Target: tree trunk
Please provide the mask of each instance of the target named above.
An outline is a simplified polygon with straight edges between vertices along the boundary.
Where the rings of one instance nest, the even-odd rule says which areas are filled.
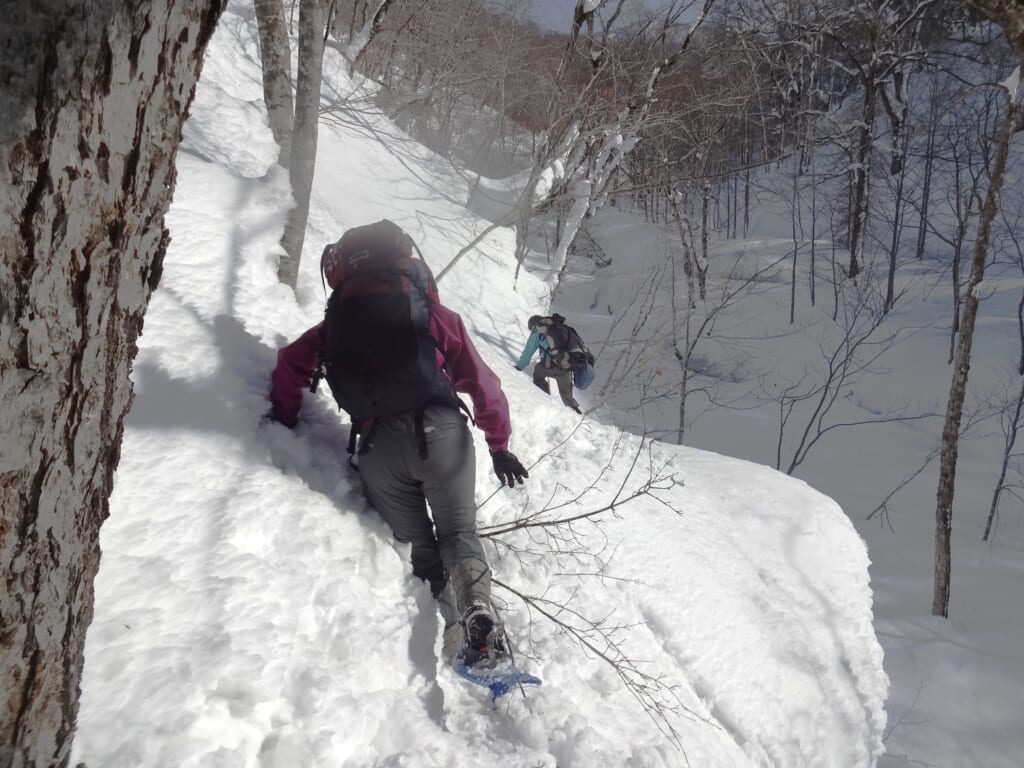
[[[1008,41],[1020,57],[1024,60],[1024,8],[1020,0],[967,0],[967,5],[973,7],[1004,28]]]
[[[924,258],[930,203],[932,177],[934,164],[935,145],[939,112],[939,103],[933,90],[930,110],[925,151],[923,156],[924,168],[924,175],[921,195],[920,212],[918,219],[919,225],[916,244],[916,259],[920,261]]]
[[[975,322],[979,304],[978,289],[983,279],[993,221],[998,213],[1000,192],[1004,179],[1011,134],[1015,121],[1014,95],[1007,99],[1007,109],[999,130],[989,188],[980,213],[978,233],[972,255],[972,266],[964,302],[962,322],[957,348],[955,365],[942,437],[940,477],[937,495],[935,548],[935,569],[932,614],[948,617],[951,561],[951,525],[955,483],[958,438],[968,375]]]
[[[378,0],[378,5],[371,18],[354,38],[350,37],[347,48],[347,53],[353,70],[361,66],[367,48],[379,32],[390,9],[393,4],[393,0]]]
[[[158,281],[168,238],[163,222],[175,185],[174,160],[205,48],[222,9],[222,0],[139,0],[134,3],[39,0],[6,13],[0,70],[6,73],[6,107],[0,121],[0,195],[6,215],[0,218],[0,379],[0,568],[4,585],[0,592],[0,766],[62,766],[67,764],[77,712],[85,633],[93,613],[93,585],[100,558],[98,533],[105,518],[132,389],[129,374],[149,297]]]
[[[865,79],[864,98],[862,122],[858,129],[858,134],[850,223],[850,259],[847,277],[853,279],[860,273],[863,260],[864,242],[866,233],[870,190],[869,182],[876,100],[876,83],[874,73],[870,71]]]
[[[809,286],[810,302],[812,307],[816,307],[816,263],[817,217],[818,213],[817,200],[817,179],[816,162],[812,155],[810,173],[811,186],[810,239],[809,266]]]
[[[903,223],[904,193],[906,174],[906,168],[901,159],[898,165],[897,179],[894,202],[893,222],[891,236],[885,304],[883,311],[887,313],[894,309],[895,297],[895,277],[898,261],[898,253],[901,242]],[[894,157],[905,157],[905,149],[897,155],[894,151]],[[895,159],[892,166],[897,167]]]
[[[1006,486],[1006,475],[1020,427],[1022,410],[1024,406],[1024,378],[1022,378],[1015,404],[1014,413],[1007,427],[999,476],[994,489],[986,524],[983,534],[983,541],[988,542],[996,519],[1002,493]]]
[[[701,256],[696,268],[698,280],[698,286],[699,296],[702,301],[706,300],[706,278],[709,262],[709,237],[708,208],[710,188],[706,182],[703,187],[702,216],[701,249]]]
[[[799,241],[803,234],[801,224],[798,228],[801,206],[802,202],[800,198],[799,183],[799,170],[795,169],[792,176],[793,200],[791,211],[791,235],[793,243],[793,251],[791,267],[790,306],[790,324],[795,324],[795,301],[797,278],[797,261],[799,246]]]
[[[948,363],[952,364],[955,358],[956,340],[961,328],[961,306],[962,302],[961,285],[961,267],[963,247],[966,237],[976,191],[975,185],[966,195],[962,193],[960,169],[957,152],[954,147],[953,156],[957,164],[954,182],[956,197],[955,207],[957,220],[951,269],[951,278],[953,297],[953,314],[951,322],[951,331]]]
[[[280,147],[278,163],[285,167],[289,167],[293,116],[290,43],[281,0],[253,0],[259,29],[264,98],[268,115],[268,121],[276,142]]]
[[[691,323],[695,306],[694,295],[694,268],[692,263],[691,242],[683,225],[682,215],[675,197],[669,197],[680,240],[680,250],[686,282],[686,304],[685,315],[682,320],[683,330],[682,344],[680,341],[680,319],[676,265],[680,259],[673,257],[671,261],[671,298],[674,353],[681,370],[681,379],[677,414],[678,422],[676,434],[677,444],[682,445],[684,440],[686,424],[686,402],[688,390],[689,359],[692,346],[691,339]]]
[[[299,17],[298,72],[296,87],[295,112],[290,161],[290,179],[295,205],[289,212],[281,243],[284,252],[278,268],[278,280],[294,289],[296,285],[306,229],[316,158],[324,40],[327,18],[325,0],[301,0]]]

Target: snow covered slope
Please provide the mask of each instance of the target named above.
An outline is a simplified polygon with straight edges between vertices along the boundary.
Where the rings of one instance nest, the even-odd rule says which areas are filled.
[[[544,284],[526,273],[514,284],[513,232],[496,231],[440,282],[442,298],[463,316],[482,354],[501,377],[512,406],[513,448],[532,473],[522,489],[498,489],[480,433],[476,433],[480,526],[494,526],[546,509],[546,518],[608,510],[574,525],[571,538],[551,539],[543,528],[506,534],[488,544],[512,641],[526,664],[543,678],[545,686],[508,697],[492,712],[484,694],[436,663],[441,631],[427,588],[411,577],[406,546],[395,544],[346,464],[347,425],[325,392],[308,398],[295,431],[261,421],[276,349],[319,319],[324,299],[316,267],[320,247],[348,227],[388,216],[410,231],[436,272],[486,224],[462,207],[468,187],[436,158],[374,115],[324,123],[298,298],[276,282],[275,252],[290,197],[265,120],[251,4],[232,1],[213,39],[182,151],[164,276],[148,313],[134,373],[137,396],[127,427],[110,517],[104,528],[95,620],[89,633],[75,759],[93,768],[294,768],[298,766],[724,766],[871,766],[881,752],[887,682],[874,630],[865,545],[836,504],[801,482],[760,466],[692,449],[647,444],[602,422],[600,411],[582,421],[511,368],[525,340],[524,320],[543,306]],[[351,88],[335,63],[336,88]],[[571,631],[544,617],[554,613]]]

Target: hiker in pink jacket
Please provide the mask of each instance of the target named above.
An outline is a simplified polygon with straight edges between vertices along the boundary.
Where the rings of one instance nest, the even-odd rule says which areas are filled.
[[[356,451],[355,437],[359,434],[358,467],[368,499],[392,529],[397,540],[411,544],[412,573],[429,583],[445,622],[444,653],[451,660],[462,644],[467,664],[502,653],[499,622],[491,600],[491,574],[476,530],[475,463],[473,439],[455,392],[469,395],[476,426],[483,431],[498,478],[511,487],[529,474],[508,448],[511,429],[508,404],[496,375],[479,356],[459,315],[438,302],[431,278],[429,290],[415,291],[423,266],[412,269],[402,249],[399,268],[380,270],[401,294],[397,299],[405,315],[420,313],[431,338],[412,361],[413,375],[428,376],[438,394],[419,406],[398,413],[382,401],[401,397],[406,371],[388,375],[356,390],[363,400],[356,404],[344,394],[364,381],[339,361],[324,372],[335,396],[353,418],[351,453]],[[325,320],[279,351],[270,394],[273,419],[290,428],[296,424],[304,392],[309,390],[325,357],[355,359],[391,357],[391,348],[402,344],[381,336],[380,320],[373,324],[374,303],[397,300],[358,292],[358,281],[331,261],[344,258],[351,229],[339,243],[325,249],[322,267],[333,292]],[[361,264],[360,280],[379,276]],[[423,341],[423,328],[414,328],[415,344]],[[376,410],[389,415],[366,416]],[[346,314],[348,304],[357,308]]]

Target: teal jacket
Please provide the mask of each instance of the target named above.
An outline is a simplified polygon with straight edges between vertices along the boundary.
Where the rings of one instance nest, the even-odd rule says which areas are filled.
[[[525,369],[535,352],[539,349],[544,355],[550,347],[546,336],[537,330],[531,332],[524,349],[516,365],[520,370]]]

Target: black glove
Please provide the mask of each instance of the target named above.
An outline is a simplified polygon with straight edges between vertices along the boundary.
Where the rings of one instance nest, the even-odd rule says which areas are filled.
[[[517,371],[522,371],[523,369],[517,364],[513,364],[513,368]]]
[[[528,472],[514,455],[508,451],[491,452],[494,470],[504,486],[506,484],[510,487],[514,487],[516,481],[522,484],[524,478],[529,477]]]

